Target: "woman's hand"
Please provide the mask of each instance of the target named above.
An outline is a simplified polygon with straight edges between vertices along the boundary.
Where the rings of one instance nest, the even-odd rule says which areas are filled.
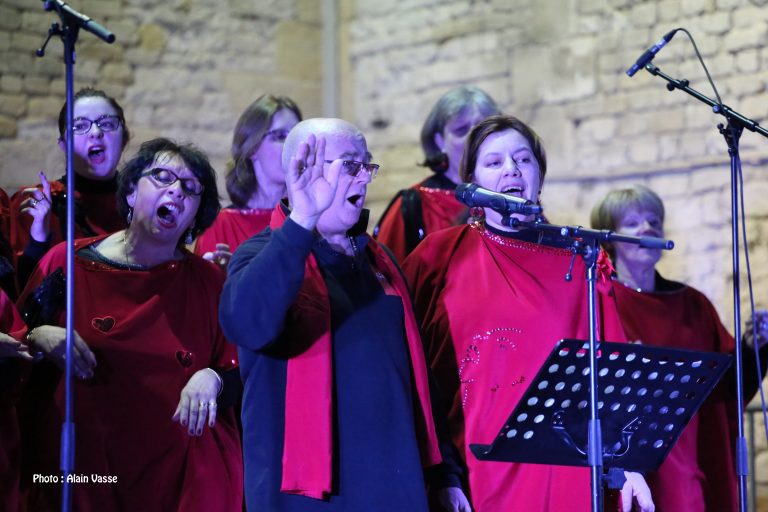
[[[66,331],[63,327],[44,325],[32,329],[27,336],[27,340],[32,349],[41,351],[45,357],[57,365],[60,369],[64,370],[66,359]],[[93,370],[97,365],[96,358],[85,342],[76,331],[73,331],[73,369],[76,375],[82,379],[92,378],[94,374]]]
[[[458,487],[445,487],[437,491],[437,499],[444,510],[451,512],[471,512],[471,507],[462,489]]]
[[[314,229],[321,214],[332,204],[338,185],[341,166],[341,161],[337,160],[326,166],[325,161],[325,152],[326,140],[321,137],[316,141],[314,135],[310,135],[307,142],[301,143],[296,154],[291,158],[286,178],[286,186],[289,200],[292,210],[290,216],[292,220],[306,229],[310,230]]]
[[[214,251],[207,252],[202,255],[203,259],[213,262],[221,268],[226,271],[229,262],[232,256],[232,253],[229,245],[225,243],[217,243]]]
[[[210,429],[215,426],[217,411],[217,399],[221,386],[221,380],[212,368],[205,368],[194,373],[181,392],[180,400],[172,419],[186,427],[190,436],[201,436],[207,419]]]
[[[643,476],[639,473],[625,471],[624,474],[627,480],[621,490],[621,504],[623,512],[631,512],[633,509],[633,503],[637,503],[638,509],[642,512],[654,512],[655,506],[652,499],[651,492]]]
[[[30,228],[30,235],[36,242],[46,242],[50,234],[49,224],[50,212],[52,205],[51,187],[45,175],[44,171],[40,171],[39,176],[42,188],[37,187],[24,189],[22,193],[29,196],[21,204],[21,213],[27,213],[33,217],[32,224]]]
[[[755,310],[755,319],[749,318],[746,323],[745,330],[742,336],[748,347],[753,350],[759,350],[768,343],[768,310]]]
[[[30,354],[28,346],[18,341],[12,337],[4,333],[0,333],[0,359],[11,358],[18,358],[29,361],[33,361],[34,357]]]

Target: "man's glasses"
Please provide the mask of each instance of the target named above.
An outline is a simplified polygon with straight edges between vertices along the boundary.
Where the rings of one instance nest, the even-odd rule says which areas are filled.
[[[290,129],[277,129],[268,131],[263,135],[262,140],[269,140],[275,142],[284,143],[289,133]]]
[[[358,177],[362,168],[372,179],[377,176],[380,164],[368,163],[352,160],[342,160],[342,168],[345,173],[353,177]],[[325,163],[332,163],[334,160],[325,160]]]
[[[144,177],[149,176],[157,183],[163,187],[168,187],[180,180],[181,184],[181,187],[185,194],[189,195],[200,196],[204,190],[204,186],[195,178],[181,178],[173,172],[167,169],[161,168],[155,168],[142,172],[140,176]]]
[[[117,130],[122,124],[120,117],[113,115],[104,115],[94,120],[81,117],[75,119],[73,123],[73,133],[78,134],[85,134],[89,132],[94,123],[101,130],[105,132],[111,132]]]

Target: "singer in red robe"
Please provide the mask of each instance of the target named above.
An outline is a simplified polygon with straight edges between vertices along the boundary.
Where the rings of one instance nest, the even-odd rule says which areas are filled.
[[[590,468],[478,461],[468,448],[470,444],[491,444],[557,341],[563,338],[589,339],[588,298],[584,262],[562,246],[562,242],[532,230],[513,230],[503,225],[500,213],[485,208],[485,222],[450,228],[428,236],[404,262],[404,270],[412,289],[414,309],[421,322],[425,350],[442,395],[448,397],[450,431],[467,465],[471,504],[476,512],[519,511],[589,510],[591,501]],[[479,123],[468,136],[462,179],[496,192],[507,193],[536,203],[546,170],[545,153],[537,136],[528,126],[513,117],[493,116]],[[598,294],[598,338],[623,342],[624,337],[615,306],[607,293]],[[622,494],[626,511],[631,503],[634,486],[642,510],[653,510],[649,492],[639,475],[631,474]],[[599,287],[610,287],[608,267],[599,265]],[[564,279],[573,261],[572,280]],[[522,221],[529,218],[516,214]]]
[[[735,350],[735,340],[722,324],[714,307],[704,294],[685,284],[665,279],[654,268],[661,257],[661,251],[616,242],[605,246],[614,263],[613,290],[624,330],[629,338],[649,345],[733,354]],[[732,370],[715,389],[686,427],[660,468],[646,476],[659,511],[673,511],[708,512],[736,510],[738,498],[734,451],[737,437],[737,404],[734,386],[735,374]],[[638,185],[629,188],[611,191],[592,210],[592,226],[598,229],[606,229],[633,236],[663,237],[664,206],[660,196],[646,187]],[[753,350],[745,350],[744,389],[745,403],[753,396],[759,384]],[[768,333],[768,326],[762,321],[756,326],[748,325],[746,336],[764,343]],[[761,350],[762,368],[765,372],[767,350]]]
[[[19,431],[15,406],[21,369],[21,360],[30,360],[31,358],[25,345],[19,343],[26,333],[27,329],[20,315],[7,295],[0,288],[0,476],[0,510],[14,511],[18,509],[19,491],[19,471],[21,460]]]
[[[260,232],[269,225],[273,208],[265,209],[250,209],[226,208],[221,210],[214,224],[197,239],[194,252],[201,256],[208,252],[212,253],[217,250],[217,244],[227,244],[231,253],[246,240]]]
[[[389,248],[400,263],[429,234],[451,226],[465,223],[468,217],[468,209],[454,197],[455,188],[460,181],[459,167],[467,135],[474,125],[488,116],[501,113],[495,101],[481,89],[471,86],[460,86],[445,93],[432,108],[421,130],[421,144],[425,157],[423,165],[430,168],[434,174],[411,188],[401,190],[386,209],[374,231],[374,237]]]
[[[289,97],[266,94],[259,97],[245,109],[239,118],[235,127],[231,147],[231,157],[225,179],[227,191],[232,205],[220,212],[213,225],[197,239],[193,252],[226,268],[233,252],[246,240],[259,233],[269,225],[272,211],[286,192],[282,163],[283,144],[289,132],[303,117],[297,104]]]
[[[131,212],[129,228],[109,236],[77,240],[75,246],[75,311],[74,392],[75,452],[72,493],[74,510],[85,512],[122,510],[207,512],[212,510],[238,512],[242,509],[242,456],[233,409],[221,402],[226,392],[221,374],[236,369],[236,349],[225,340],[218,322],[218,302],[225,275],[219,269],[183,249],[186,239],[209,226],[219,209],[215,172],[202,152],[162,138],[146,142],[120,173],[118,201],[122,210]],[[23,405],[30,410],[23,423],[27,460],[23,482],[29,489],[29,511],[59,510],[61,486],[36,480],[34,475],[58,475],[60,432],[64,412],[62,313],[29,331],[29,345],[46,357],[33,371]],[[57,269],[65,267],[65,244],[59,244],[44,256],[19,301],[27,305],[26,296]]]
[[[126,227],[126,219],[118,214],[116,202],[117,181],[116,176],[118,164],[130,137],[122,108],[116,100],[100,90],[87,87],[75,93],[73,107],[75,119],[73,137],[75,224],[74,228],[75,238],[89,237],[113,232]],[[35,265],[47,250],[66,237],[66,176],[49,183],[43,171],[38,174],[39,183],[14,193],[10,201],[9,241],[13,250],[19,288],[23,288]],[[58,123],[60,148],[66,153],[66,103],[60,110]]]

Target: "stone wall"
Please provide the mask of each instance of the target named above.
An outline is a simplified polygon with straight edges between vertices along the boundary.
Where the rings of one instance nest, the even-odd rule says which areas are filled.
[[[271,92],[289,95],[299,103],[308,117],[320,114],[320,4],[315,0],[225,0],[214,2],[199,0],[81,0],[72,5],[114,31],[117,41],[111,46],[82,30],[77,44],[76,89],[88,85],[104,89],[123,105],[133,140],[125,155],[130,155],[140,142],[159,135],[197,143],[210,155],[216,169],[224,171],[235,121],[247,105],[262,93]],[[58,135],[55,123],[65,95],[62,43],[53,38],[43,59],[34,54],[57,15],[43,11],[40,2],[5,0],[0,7],[0,135],[0,186],[9,191],[35,180],[38,169],[47,169],[51,178],[60,176],[64,167],[64,157],[55,142]]]
[[[366,132],[375,160],[382,164],[382,174],[370,188],[369,203],[375,219],[392,194],[427,175],[416,164],[422,157],[417,140],[421,124],[437,98],[456,84],[471,83],[486,89],[504,109],[530,123],[544,139],[550,162],[543,198],[548,217],[558,224],[587,224],[590,207],[609,189],[639,182],[653,187],[668,206],[667,234],[677,245],[661,262],[664,275],[697,286],[713,300],[727,326],[732,324],[728,154],[715,125],[722,120],[707,107],[681,91],[668,92],[663,81],[641,70],[632,80],[623,73],[647,47],[673,28],[683,26],[692,32],[725,104],[762,123],[768,112],[768,7],[765,0],[338,0],[339,96],[342,116],[358,124]],[[243,108],[263,91],[287,94],[297,100],[308,117],[321,113],[321,0],[78,0],[74,6],[114,30],[119,41],[109,46],[84,33],[78,45],[77,86],[95,85],[116,96],[124,105],[135,143],[160,134],[194,142],[210,153],[217,169],[224,170],[232,127]],[[38,168],[58,177],[64,160],[55,143],[55,119],[64,96],[61,44],[54,40],[42,60],[33,56],[54,17],[29,0],[3,0],[0,17],[0,185],[8,190],[33,181]],[[747,131],[742,139],[747,236],[758,308],[768,306],[768,174],[768,140]],[[714,96],[686,35],[679,32],[654,61],[668,75],[691,80],[691,86],[709,96]],[[759,491],[768,497],[768,455],[764,436],[758,435],[761,452],[758,456]],[[747,286],[742,284],[742,303],[746,309]]]

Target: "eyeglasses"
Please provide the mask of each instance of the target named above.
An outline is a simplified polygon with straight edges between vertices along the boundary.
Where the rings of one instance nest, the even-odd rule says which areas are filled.
[[[81,117],[75,119],[73,123],[73,133],[78,134],[85,134],[89,132],[94,123],[101,130],[105,132],[111,132],[117,130],[122,124],[122,120],[119,116],[111,115],[104,115],[94,120]]]
[[[268,139],[273,142],[277,142],[284,143],[290,131],[289,129],[276,129],[268,131],[263,135],[262,140]]]
[[[362,168],[366,170],[365,171],[372,179],[377,176],[380,164],[366,163],[353,160],[342,160],[342,168],[345,173],[353,177],[358,177]],[[325,160],[325,163],[331,163],[335,160]]]
[[[167,169],[161,168],[155,168],[142,172],[140,176],[143,177],[149,176],[157,183],[163,187],[167,187],[173,185],[177,181],[181,181],[181,187],[185,194],[189,195],[200,196],[204,190],[204,186],[195,178],[181,178],[173,172]]]

